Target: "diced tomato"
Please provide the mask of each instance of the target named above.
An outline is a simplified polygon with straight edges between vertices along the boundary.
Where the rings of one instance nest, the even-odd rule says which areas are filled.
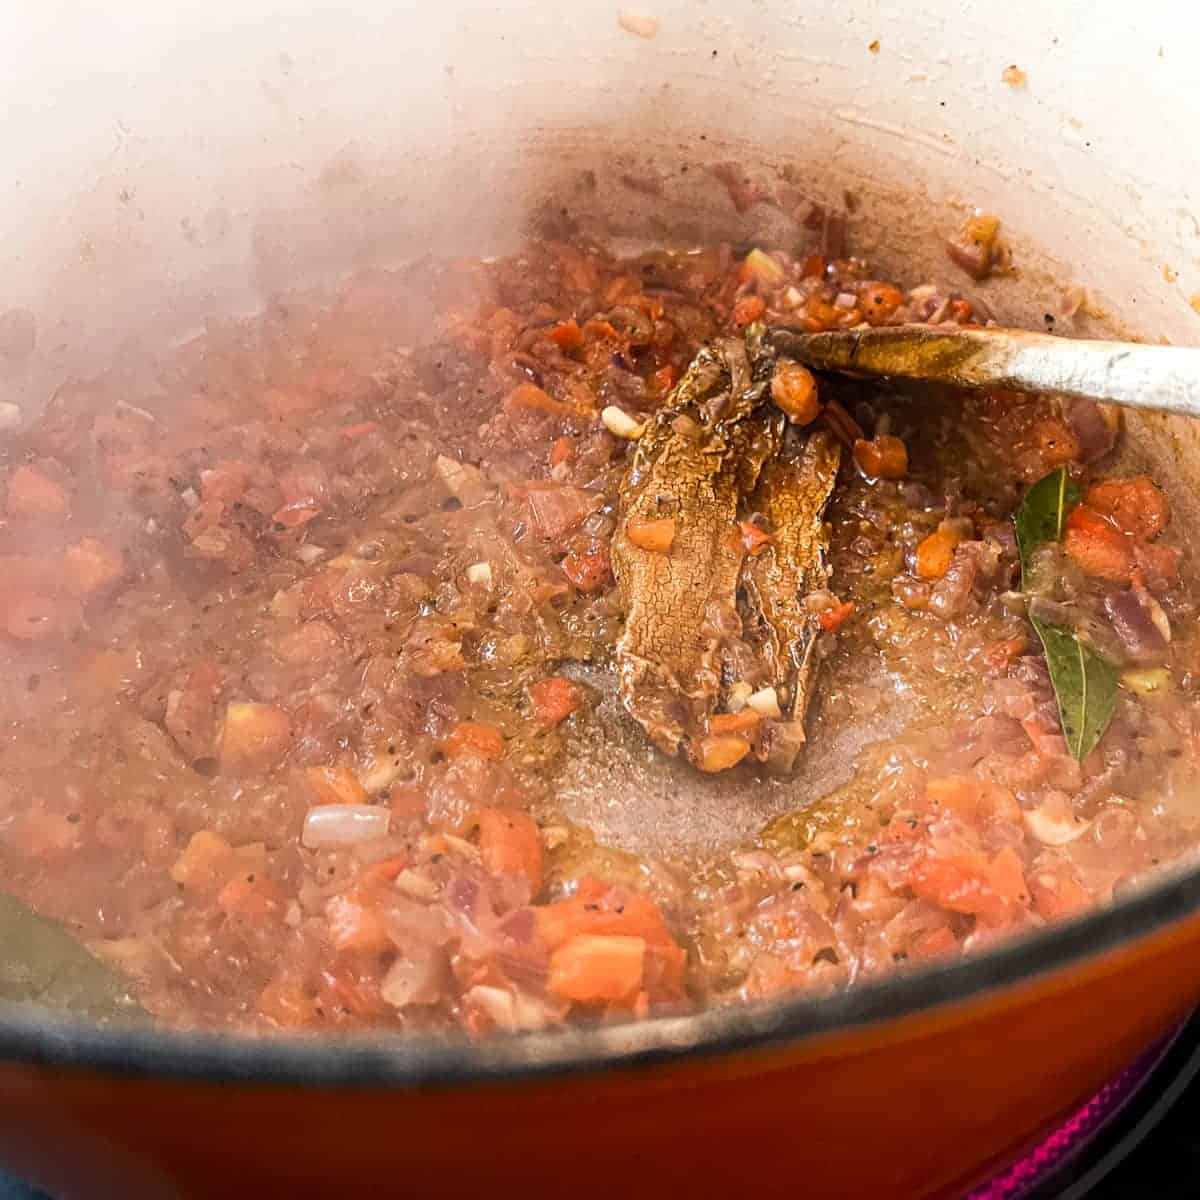
[[[1128,580],[1135,563],[1133,544],[1128,537],[1087,504],[1079,504],[1069,513],[1063,544],[1065,552],[1086,574],[1116,582]]]
[[[974,314],[973,305],[965,299],[956,299],[951,301],[949,312],[951,319],[960,324],[970,322]]]
[[[744,520],[738,522],[738,527],[741,533],[741,541],[745,553],[752,557],[756,556],[764,550],[772,541],[771,536],[752,522]]]
[[[615,327],[609,321],[593,318],[585,322],[582,328],[582,333],[586,341],[605,343],[619,343],[623,340]]]
[[[651,388],[660,395],[668,392],[675,382],[675,369],[670,365],[666,365],[655,371],[651,378]]]
[[[243,872],[236,875],[222,887],[216,898],[217,907],[227,915],[241,917],[253,922],[262,922],[282,912],[284,899],[282,891],[272,880],[256,873]]]
[[[592,876],[580,879],[575,897],[534,909],[540,940],[551,951],[578,935],[624,935],[641,938],[646,944],[645,982],[654,999],[677,999],[682,996],[686,955],[673,939],[657,905],[645,895],[620,888],[613,888]]]
[[[125,571],[125,560],[120,552],[96,538],[86,537],[64,551],[62,563],[64,580],[69,591],[80,597],[93,596],[111,587],[121,578]]]
[[[760,296],[754,295],[749,295],[741,298],[735,303],[733,313],[733,323],[739,327],[743,327],[762,318],[766,311],[766,304]]]
[[[362,804],[368,802],[368,794],[353,771],[343,766],[314,766],[306,769],[305,776],[317,804]]]
[[[383,918],[378,912],[354,899],[339,895],[330,898],[325,907],[326,920],[334,946],[340,952],[373,955],[382,953],[393,945]]]
[[[1065,869],[1035,871],[1029,878],[1029,887],[1035,912],[1047,920],[1061,920],[1091,907],[1092,898],[1089,892]]]
[[[372,977],[361,974],[353,968],[354,960],[347,960],[344,966],[335,970],[321,970],[319,996],[322,1008],[339,1016],[349,1016],[359,1018],[381,1017],[392,1011],[381,995],[378,982]]]
[[[821,629],[828,633],[836,633],[854,612],[854,602],[846,601],[835,604],[821,611],[818,615],[818,623]]]
[[[542,726],[551,727],[559,724],[578,709],[583,703],[583,693],[576,683],[562,676],[552,676],[532,684],[529,689],[529,697],[533,717]]]
[[[816,419],[820,412],[816,381],[811,371],[800,364],[785,359],[776,365],[771,382],[771,394],[773,402],[787,415],[791,423],[802,426],[809,424]]]
[[[259,1013],[279,1026],[286,1028],[302,1028],[312,1023],[316,1015],[315,1002],[299,981],[286,979],[280,979],[270,982],[259,994],[256,1007]]]
[[[816,278],[825,276],[827,265],[826,260],[823,255],[816,254],[807,256],[803,261],[801,268],[801,275],[806,278]]]
[[[473,757],[490,761],[502,758],[506,750],[505,739],[500,729],[494,725],[481,722],[459,722],[449,733],[443,743],[443,751],[451,759]]]
[[[202,472],[200,478],[200,493],[202,501],[208,504],[233,504],[241,499],[247,488],[254,469],[251,464],[238,460],[220,460],[210,468]]]
[[[571,438],[561,437],[554,442],[549,453],[548,460],[551,466],[557,466],[572,461],[575,455],[575,445]]]
[[[1144,541],[1152,540],[1165,529],[1170,519],[1170,510],[1166,495],[1149,477],[1145,475],[1126,479],[1108,479],[1095,484],[1087,491],[1086,502],[1089,507],[1111,520],[1122,532]]]
[[[549,336],[562,350],[571,350],[576,349],[583,345],[584,339],[583,334],[576,320],[573,318],[559,322],[550,329]]]
[[[167,479],[171,476],[172,466],[165,456],[137,452],[108,454],[104,459],[104,470],[106,478],[112,488],[133,493],[162,494],[168,489]]]
[[[371,420],[345,426],[339,430],[340,437],[347,441],[354,441],[382,428],[379,422]]]
[[[211,831],[201,830],[193,835],[171,869],[171,878],[186,890],[214,896],[224,885],[240,865],[236,852],[226,839]]]
[[[1034,429],[1034,437],[1038,453],[1047,468],[1052,468],[1064,465],[1078,459],[1080,452],[1080,447],[1077,439],[1065,423],[1056,418],[1048,417],[1038,422]]]
[[[48,812],[40,808],[22,813],[8,831],[5,838],[11,849],[27,860],[49,861],[64,858],[79,846],[81,838],[79,826],[73,823],[62,813]]]
[[[538,535],[551,539],[558,539],[578,526],[604,502],[598,493],[552,482],[534,481],[526,487],[525,492],[534,528]]]
[[[915,866],[910,881],[914,895],[931,901],[951,911],[978,916],[994,924],[1002,924],[1012,919],[1015,909],[1029,900],[1019,856],[1009,847],[1005,847],[990,860],[982,853],[936,854],[931,851]]]
[[[56,517],[66,513],[69,502],[66,488],[43,471],[31,465],[22,465],[13,472],[8,481],[6,511],[10,517]]]
[[[746,738],[739,734],[718,734],[714,733],[700,739],[696,746],[694,756],[696,764],[700,770],[709,773],[715,773],[731,768],[742,760],[750,752],[750,744]]]
[[[743,734],[757,730],[762,720],[761,715],[752,708],[747,707],[736,713],[725,713],[712,715],[709,720],[709,732],[714,735]]]
[[[409,864],[407,856],[399,855],[377,861],[363,867],[356,882],[356,890],[368,889],[379,883],[392,883]],[[398,789],[392,789],[393,800]]]
[[[669,553],[676,534],[676,524],[674,518],[661,518],[653,520],[629,520],[625,528],[626,535],[632,544],[644,550],[657,553]]]
[[[490,874],[517,876],[526,879],[534,896],[541,889],[543,874],[543,848],[538,826],[528,814],[515,808],[491,807],[478,810],[477,817],[480,834],[480,856],[484,867]]]
[[[613,278],[604,290],[603,297],[605,305],[610,306],[620,304],[625,302],[639,291],[639,281],[629,273],[622,273]]]
[[[509,417],[530,414],[543,414],[555,416],[569,415],[572,411],[571,407],[550,397],[543,389],[531,383],[522,383],[513,389],[504,400],[503,409]]]
[[[1023,654],[1028,644],[1027,639],[1023,637],[998,639],[988,643],[983,652],[982,657],[986,665],[993,671],[1000,671]]]
[[[1030,897],[1021,858],[1013,846],[1005,846],[992,857],[989,872],[991,885],[994,892],[1006,905],[1019,907],[1029,903]]]
[[[291,744],[292,726],[290,716],[279,707],[265,703],[233,702],[227,706],[222,729],[220,756],[223,769],[235,772],[246,770],[259,770],[271,768],[280,760]]]
[[[283,388],[270,388],[263,392],[261,399],[262,405],[270,415],[280,420],[287,420],[312,413],[324,406],[326,402],[325,397],[315,389],[298,386]]]
[[[928,779],[926,786],[926,796],[935,808],[950,812],[966,821],[974,821],[978,814],[979,800],[979,782],[971,777],[959,775]]]
[[[1138,569],[1142,572],[1145,584],[1152,589],[1161,590],[1168,588],[1178,581],[1182,552],[1177,547],[1161,543],[1147,544],[1138,542],[1133,549]]]
[[[903,302],[903,295],[898,288],[890,284],[878,282],[868,282],[859,286],[858,301],[867,322],[873,325],[882,324],[890,320]]]
[[[869,440],[859,438],[853,444],[853,457],[867,479],[900,479],[906,474],[908,467],[907,450],[902,440],[893,436],[884,434]]]
[[[573,586],[584,592],[598,591],[608,583],[611,577],[611,564],[607,550],[602,547],[588,553],[571,552],[563,559],[562,568]]]
[[[1065,739],[1058,729],[1046,729],[1034,717],[1021,722],[1023,729],[1033,744],[1035,751],[1044,758],[1056,758],[1068,755],[1068,751]]]
[[[545,944],[552,949],[579,933],[638,935],[653,945],[674,945],[674,941],[658,907],[650,898],[640,893],[613,886],[593,876],[584,876],[577,881],[575,896],[535,909],[539,933]]]
[[[938,811],[951,813],[965,822],[972,823],[982,818],[998,817],[1014,821],[1020,821],[1020,808],[1013,793],[1003,786],[971,776],[959,774],[928,779],[926,786],[926,797]]]
[[[916,571],[921,578],[930,580],[943,578],[949,569],[955,549],[961,540],[961,535],[953,529],[939,528],[923,539],[916,548]]]
[[[662,300],[657,297],[639,294],[628,298],[625,303],[643,313],[653,321],[659,321],[665,313],[665,305]]]
[[[583,934],[571,939],[553,952],[550,959],[546,987],[551,994],[574,1003],[593,1004],[608,1002],[631,1004],[642,986],[646,948],[646,942],[639,937],[623,935],[593,935]]]
[[[924,961],[953,953],[958,949],[958,942],[949,926],[941,926],[919,936],[908,949],[908,958],[913,961]]]

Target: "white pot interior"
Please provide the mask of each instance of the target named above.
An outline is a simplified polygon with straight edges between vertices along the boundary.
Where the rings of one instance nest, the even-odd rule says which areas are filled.
[[[1116,0],[1057,5],[945,0],[926,6],[859,0],[833,11],[804,5],[637,0],[637,8],[588,0],[560,9],[522,0],[497,5],[383,6],[364,0],[183,4],[101,0],[95,4],[8,5],[0,16],[0,106],[5,113],[5,195],[0,207],[3,329],[0,360],[6,396],[35,405],[47,385],[81,363],[96,372],[114,346],[133,332],[194,326],[204,315],[255,308],[266,293],[368,261],[393,260],[433,248],[473,254],[511,246],[541,204],[563,207],[587,225],[600,216],[621,233],[761,237],[780,214],[760,204],[739,217],[704,165],[733,159],[773,186],[785,168],[797,194],[833,201],[849,187],[863,202],[851,224],[852,245],[887,267],[949,272],[938,249],[954,208],[973,204],[1001,213],[1017,248],[1021,279],[990,285],[992,306],[1011,318],[1041,317],[1065,284],[1084,283],[1100,308],[1142,335],[1188,340],[1200,320],[1187,301],[1200,287],[1200,232],[1187,153],[1200,113],[1191,54],[1200,14],[1176,3],[1129,7]],[[653,181],[661,196],[630,190],[621,175]],[[1027,72],[1024,87],[1000,81],[1009,63]]]

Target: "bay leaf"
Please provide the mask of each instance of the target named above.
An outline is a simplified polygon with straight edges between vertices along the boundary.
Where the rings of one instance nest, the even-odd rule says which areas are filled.
[[[1078,760],[1084,759],[1097,743],[1111,720],[1117,700],[1119,673],[1113,664],[1070,629],[1031,617],[1031,621],[1043,646],[1064,733],[1070,753]]]
[[[1032,564],[1034,552],[1044,544],[1061,540],[1068,514],[1082,498],[1082,489],[1069,475],[1065,467],[1060,467],[1042,478],[1029,489],[1015,517],[1016,536],[1021,560],[1023,590],[1029,590],[1032,582]]]
[[[128,1020],[145,1014],[131,995],[128,981],[93,955],[61,925],[41,917],[13,897],[0,893],[0,1002],[32,1004],[101,1021],[117,1018]]]

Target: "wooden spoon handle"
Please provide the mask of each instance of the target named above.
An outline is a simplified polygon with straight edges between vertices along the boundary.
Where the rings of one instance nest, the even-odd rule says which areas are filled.
[[[909,325],[811,334],[776,328],[768,336],[780,353],[814,368],[929,381],[967,388],[994,388],[1025,392],[1045,392],[1191,416],[1200,416],[1200,349],[1092,340],[1078,340],[1020,330],[990,328],[947,330],[928,326]]]

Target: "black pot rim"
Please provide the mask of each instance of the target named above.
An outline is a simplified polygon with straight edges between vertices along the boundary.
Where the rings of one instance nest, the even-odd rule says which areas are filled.
[[[0,1009],[0,1062],[103,1073],[119,1077],[185,1080],[208,1083],[339,1088],[448,1088],[654,1066],[687,1057],[714,1057],[793,1046],[805,1040],[919,1014],[993,992],[1016,988],[1088,959],[1099,957],[1152,935],[1200,911],[1200,866],[1176,873],[1109,906],[1001,945],[977,956],[895,975],[823,997],[804,996],[598,1028],[492,1037],[481,1041],[398,1034],[327,1037],[224,1035],[111,1024],[106,1026],[52,1015],[27,1005]]]

